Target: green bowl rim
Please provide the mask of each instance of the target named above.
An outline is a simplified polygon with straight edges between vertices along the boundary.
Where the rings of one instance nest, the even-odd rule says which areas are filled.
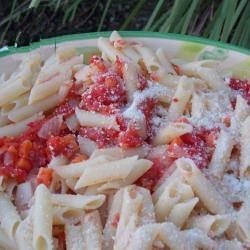
[[[120,34],[125,37],[138,37],[162,38],[174,40],[190,42],[197,43],[205,45],[209,45],[217,47],[242,53],[246,55],[250,55],[250,50],[248,49],[218,41],[213,40],[191,35],[186,35],[171,33],[154,32],[142,31],[119,31]],[[35,42],[28,46],[19,47],[11,46],[7,47],[7,50],[0,51],[0,57],[10,55],[16,53],[24,53],[40,47],[44,45],[50,45],[56,43],[78,40],[94,39],[100,37],[100,36],[107,37],[111,34],[112,31],[107,31],[103,32],[99,32],[83,33],[67,35],[49,38],[47,39],[42,39],[38,42]]]

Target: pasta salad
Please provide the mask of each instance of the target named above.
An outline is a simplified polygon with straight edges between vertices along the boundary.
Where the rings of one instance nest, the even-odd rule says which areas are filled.
[[[77,49],[70,45],[61,46],[46,61],[39,53],[33,53],[19,64],[18,69],[9,76],[2,75],[0,89],[0,249],[41,250],[59,249],[78,250],[136,250],[165,249],[182,250],[205,249],[223,250],[250,249],[250,83],[248,79],[238,79],[224,75],[219,69],[220,61],[212,60],[199,60],[191,62],[169,59],[163,48],[153,49],[135,41],[126,41],[115,30],[109,38],[99,37],[98,42],[99,53],[90,57],[88,65],[83,63],[83,55],[77,53]]]

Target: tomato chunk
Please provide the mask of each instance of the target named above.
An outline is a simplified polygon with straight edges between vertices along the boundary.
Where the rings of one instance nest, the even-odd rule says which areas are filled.
[[[241,95],[248,103],[250,106],[250,84],[249,80],[243,80],[232,78],[231,77],[229,84],[230,88],[236,92],[234,93]]]
[[[73,159],[72,158],[78,151],[79,153],[79,147],[76,141],[76,139],[75,135],[71,134],[69,134],[65,136],[52,136],[48,139],[47,143],[50,154],[56,156],[62,154],[69,159]]]
[[[37,185],[42,184],[46,185],[48,187],[50,184],[52,180],[52,178],[53,170],[50,168],[41,167],[39,170],[39,172],[36,179],[36,183]]]

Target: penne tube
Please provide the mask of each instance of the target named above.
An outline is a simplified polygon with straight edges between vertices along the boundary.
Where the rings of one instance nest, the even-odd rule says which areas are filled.
[[[144,159],[140,159],[142,160],[137,161],[129,174],[125,179],[121,180],[116,180],[111,182],[107,182],[96,189],[100,192],[106,191],[112,189],[118,189],[125,186],[133,184],[137,179],[138,179],[151,168],[152,164],[152,162],[148,160]]]
[[[99,127],[102,128],[113,128],[117,130],[119,130],[119,127],[116,121],[116,120],[115,116],[111,115],[107,116],[108,115],[103,115],[99,113],[95,112],[88,112],[90,111],[81,110],[78,108],[76,108],[75,111],[76,116],[81,126]]]
[[[91,166],[90,168],[86,168],[76,184],[75,189],[81,188],[84,187],[91,185],[102,183],[114,180],[124,179],[128,176],[132,169],[136,166],[137,162],[137,156],[133,156],[135,157],[130,157],[115,161],[105,163],[101,165],[99,165]]]
[[[223,130],[221,130],[220,134],[216,142],[216,147],[209,165],[209,172],[214,176],[220,179],[223,177],[225,169],[230,160],[231,153],[234,145],[234,142],[232,136],[227,132]]]
[[[126,149],[118,147],[113,147],[98,149],[94,150],[90,157],[90,159],[92,159],[101,156],[105,156],[112,157],[115,159],[120,159],[133,156],[138,155],[139,158],[145,158],[147,157],[150,150],[150,146],[146,145],[142,145],[144,146],[133,148],[128,148]]]
[[[0,228],[0,248],[1,250],[12,249],[16,249],[16,245],[15,242],[8,237],[1,227]]]
[[[19,250],[32,250],[34,249],[32,245],[33,228],[32,217],[32,211],[30,211],[30,213],[19,225],[16,232],[16,237],[15,237],[18,247]]]
[[[120,49],[125,56],[129,58],[135,63],[137,64],[140,58],[140,56],[135,50],[135,49],[130,46],[128,42],[124,41],[122,37],[121,37],[117,31],[113,31],[110,36],[109,38],[110,42],[112,42],[114,43],[114,47],[116,48],[116,44],[120,45],[119,44],[120,40],[121,41],[125,43],[124,47],[120,48]],[[135,65],[136,67],[138,66],[136,65]]]
[[[93,159],[85,160],[78,163],[73,163],[66,165],[60,165],[62,164],[51,166],[56,173],[64,179],[72,178],[76,178],[80,177],[88,166],[91,167],[95,165],[99,165],[101,164],[109,161],[108,157],[104,156],[100,156]]]
[[[176,73],[173,67],[170,62],[169,62],[167,58],[164,50],[162,49],[164,48],[159,48],[156,50],[156,54],[157,58],[162,66],[166,69],[167,73],[170,73],[176,75]]]
[[[102,228],[101,220],[100,215],[98,211],[92,211],[94,212],[86,213],[84,216],[82,223],[82,233],[84,241],[84,249],[89,250],[102,250],[103,241]]]
[[[209,215],[202,215],[194,216],[188,220],[187,225],[188,228],[198,228],[208,235],[209,236],[214,237],[218,237],[222,235],[229,227],[231,223],[231,220],[229,216],[227,215],[211,215],[207,214]]]
[[[119,221],[122,205],[123,201],[123,197],[125,188],[122,188],[117,191],[114,196],[110,207],[108,216],[103,232],[103,249],[106,250],[113,249],[114,241],[116,233],[117,227]]]
[[[0,224],[3,230],[7,235],[10,239],[13,239],[15,235],[17,228],[21,221],[20,217],[15,207],[10,200],[10,198],[5,194],[1,192],[0,193]]]
[[[129,63],[125,63],[124,65],[123,72],[123,79],[124,79],[127,96],[128,102],[132,102],[133,100],[133,95],[136,90],[137,90],[138,81],[138,74],[136,68],[133,64]]]
[[[235,137],[235,138],[240,137],[240,128],[242,124],[245,120],[250,114],[250,108],[247,102],[241,95],[237,95],[235,109],[232,117],[231,120],[230,130],[231,132]]]
[[[59,90],[59,89],[62,85],[65,82],[71,78],[71,70],[68,70],[68,71],[61,73],[60,73],[52,78],[41,84],[36,84],[31,90],[29,98],[29,104],[32,104],[42,100],[49,96],[56,94]]]
[[[0,128],[0,137],[9,136],[17,136],[23,132],[28,128],[28,124],[35,121],[39,120],[43,118],[43,115],[39,114],[36,114],[31,117],[16,123],[11,124],[1,127]]]
[[[81,225],[75,225],[69,222],[65,224],[65,235],[66,249],[75,250],[85,250],[84,242],[83,238]]]
[[[49,191],[44,184],[40,184],[36,189],[34,197],[35,197],[33,215],[33,247],[35,250],[52,249],[52,216],[53,212],[51,199],[51,195]]]
[[[122,54],[123,53],[113,47],[108,40],[102,37],[100,37],[99,39],[98,37],[97,45],[100,51],[104,53],[109,59],[110,60],[113,62],[115,61],[117,57],[124,61],[128,61],[128,58]]]
[[[218,61],[212,60],[205,60],[203,61],[193,62],[185,64],[180,66],[181,72],[183,74],[190,76],[197,76],[206,81],[208,87],[212,89],[213,90],[225,90],[227,89],[226,85],[215,69],[216,68],[212,68],[218,66]]]
[[[241,135],[240,140],[241,147],[240,162],[240,174],[241,178],[250,176],[250,143],[249,145],[250,137],[250,117],[249,115],[243,123],[240,131]]]
[[[57,94],[56,94],[37,102],[36,103],[21,107],[10,111],[8,115],[9,120],[13,121],[14,122],[18,122],[23,120],[33,115],[42,111],[44,112],[49,110],[59,105],[62,100],[62,98]]]
[[[32,84],[31,83],[31,76],[27,76],[29,77],[17,79],[15,82],[14,82],[1,89],[0,96],[0,106],[2,106],[11,102],[15,101],[16,98],[27,92],[31,89]]]
[[[189,200],[176,204],[172,209],[169,215],[167,220],[175,224],[178,228],[182,228],[187,220],[192,211],[199,200],[197,197],[196,197]]]
[[[169,143],[176,138],[187,133],[191,133],[193,129],[192,125],[186,123],[178,122],[173,122],[175,123],[170,123],[167,125],[162,127],[158,130],[154,139],[153,140],[154,145],[167,144]]]
[[[92,195],[94,196],[88,195],[83,195],[75,194],[77,195],[63,194],[52,194],[51,197],[52,203],[57,206],[64,206],[72,208],[83,209],[89,210],[92,209],[96,209],[100,207],[104,202],[105,200],[105,196],[103,195]]]
[[[161,222],[166,221],[171,211],[177,203],[184,202],[193,198],[194,194],[190,186],[184,183],[175,180],[171,182],[166,186],[165,185],[165,189],[159,197],[155,202],[155,209],[157,220]]]
[[[53,219],[53,225],[64,225],[68,223],[73,223],[77,224],[79,223],[81,218],[84,214],[85,212],[83,209],[79,208],[66,207],[62,206],[58,206],[54,205],[53,207],[53,211],[52,215]]]
[[[232,210],[231,206],[224,198],[214,187],[206,178],[203,174],[197,167],[192,160],[185,158],[181,158],[176,161],[177,168],[178,167],[179,168],[188,184],[192,187],[193,190],[200,200],[208,210],[210,212],[214,214],[222,214]]]
[[[172,99],[168,112],[168,117],[170,121],[174,121],[180,116],[183,114],[186,106],[191,97],[193,90],[193,80],[190,79],[185,76],[181,76],[180,80],[175,93]]]

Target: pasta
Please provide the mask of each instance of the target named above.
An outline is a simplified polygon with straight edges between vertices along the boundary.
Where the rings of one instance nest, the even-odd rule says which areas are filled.
[[[143,39],[124,39],[117,31],[113,31],[108,39],[101,37],[96,40],[99,52],[89,58],[78,42],[59,44],[54,53],[48,56],[32,52],[29,57],[22,55],[22,60],[13,71],[0,75],[0,166],[0,250],[158,250],[162,249],[177,250],[227,250],[250,249],[250,207],[249,178],[250,156],[249,137],[250,119],[249,79],[236,79],[233,72],[228,72],[222,61],[197,59],[188,62],[181,58],[175,58],[174,51],[170,57],[163,49],[147,46]]]

